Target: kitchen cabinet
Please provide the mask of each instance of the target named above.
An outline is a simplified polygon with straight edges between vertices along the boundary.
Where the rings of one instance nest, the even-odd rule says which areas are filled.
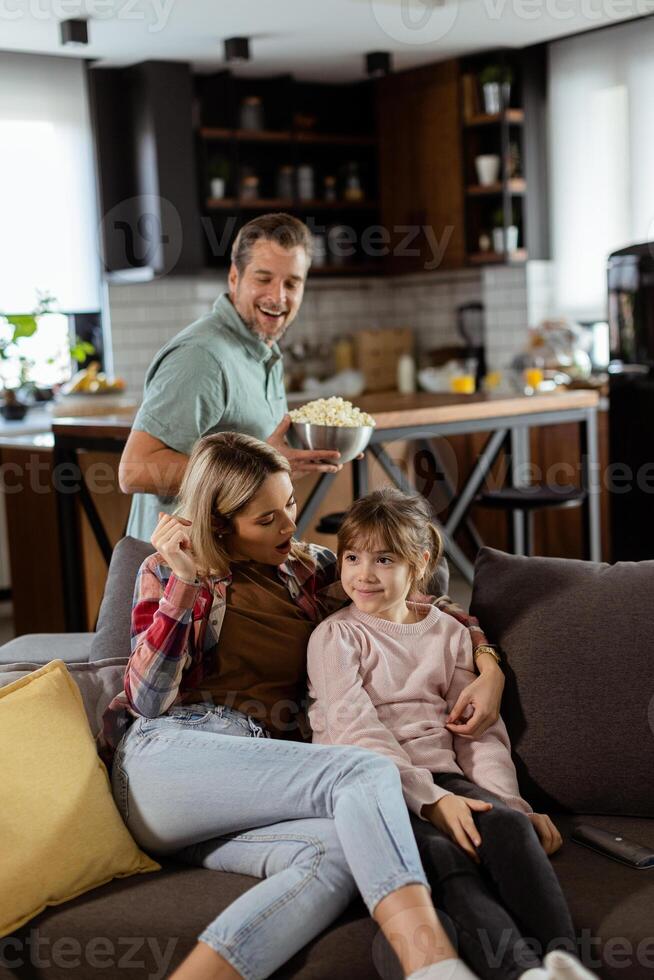
[[[465,259],[464,224],[463,162],[461,144],[460,78],[458,61],[450,60],[418,69],[390,75],[378,81],[376,106],[379,138],[380,187],[382,222],[391,237],[391,252],[386,268],[392,273],[462,267]]]

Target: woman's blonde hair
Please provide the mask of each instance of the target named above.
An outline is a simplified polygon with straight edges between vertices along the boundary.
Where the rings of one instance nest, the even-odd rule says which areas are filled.
[[[234,432],[222,432],[201,438],[193,448],[180,490],[176,514],[190,520],[189,536],[192,550],[197,560],[200,576],[224,576],[229,572],[230,556],[224,545],[224,536],[233,530],[232,520],[256,495],[269,475],[281,472],[290,473],[290,465],[285,457],[270,445],[251,436]],[[306,559],[306,549],[293,540],[290,555],[300,559]]]
[[[387,487],[370,493],[354,502],[346,513],[338,534],[338,566],[340,572],[343,554],[348,550],[387,550],[407,561],[412,574],[411,591],[426,589],[442,553],[442,542],[441,535],[431,519],[431,512],[428,502],[418,494],[406,494],[394,488]],[[423,570],[425,550],[431,552],[427,564]]]

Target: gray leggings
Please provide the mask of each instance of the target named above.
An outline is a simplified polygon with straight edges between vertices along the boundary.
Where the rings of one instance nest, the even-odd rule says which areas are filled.
[[[574,951],[576,947],[573,923],[557,877],[531,823],[525,815],[510,808],[491,793],[455,774],[434,774],[434,782],[453,793],[493,803],[493,810],[473,814],[482,839],[478,852],[482,863],[477,866],[457,844],[430,823],[412,815],[412,823],[421,858],[430,883],[434,905],[452,921],[460,954],[483,980],[514,980],[528,968],[542,965],[542,955],[525,944],[525,937],[536,941],[543,952],[558,947]]]

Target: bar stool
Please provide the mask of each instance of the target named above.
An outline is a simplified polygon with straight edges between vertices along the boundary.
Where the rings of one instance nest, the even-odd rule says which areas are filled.
[[[483,507],[506,512],[508,518],[509,546],[511,553],[516,554],[513,514],[520,515],[523,532],[524,554],[529,557],[533,552],[533,513],[547,509],[560,510],[580,507],[586,499],[586,491],[572,486],[532,486],[513,487],[484,491],[475,498],[475,503]]]
[[[338,532],[345,516],[345,512],[337,512],[329,514],[323,515],[316,527],[316,531],[323,534],[331,534],[336,535]]]

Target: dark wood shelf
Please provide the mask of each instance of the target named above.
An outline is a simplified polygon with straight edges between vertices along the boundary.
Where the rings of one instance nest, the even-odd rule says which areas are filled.
[[[206,200],[206,207],[210,210],[229,210],[236,209],[247,210],[270,209],[303,211],[328,210],[338,211],[357,210],[368,210],[373,211],[378,209],[379,203],[375,201],[352,201],[340,200],[336,201],[312,200],[305,201],[293,199],[284,199],[278,198],[249,200],[233,198],[210,198]]]
[[[377,142],[376,137],[372,135],[336,134],[300,131],[283,130],[279,131],[265,130],[260,131],[210,127],[201,127],[199,132],[202,139],[210,141],[266,142],[326,145],[355,146],[375,146]]]
[[[464,122],[465,127],[487,126],[506,122],[512,125],[522,125],[524,122],[524,110],[520,108],[510,108],[501,113],[493,114],[478,114],[468,118]]]
[[[248,142],[291,142],[292,136],[291,131],[253,130],[246,130],[210,127],[203,127],[199,130],[201,138],[208,140],[225,141],[229,141],[234,140]]]
[[[492,251],[472,253],[468,255],[468,262],[473,265],[492,264],[520,264],[526,262],[528,257],[526,249],[518,249],[509,253],[499,253]]]
[[[498,195],[503,193],[505,185],[503,182],[498,182],[491,185],[469,185],[465,192],[470,196],[481,196]],[[527,189],[525,178],[512,178],[506,182],[506,187],[510,194],[517,196],[525,194]]]
[[[339,276],[351,276],[377,274],[382,274],[383,270],[381,263],[369,262],[365,263],[355,263],[339,265],[312,265],[310,272],[311,276],[319,275],[328,276],[332,275]]]
[[[373,135],[336,134],[322,133],[307,131],[296,131],[292,136],[293,140],[299,143],[306,144],[324,144],[348,146],[375,146],[377,143],[377,138]]]

